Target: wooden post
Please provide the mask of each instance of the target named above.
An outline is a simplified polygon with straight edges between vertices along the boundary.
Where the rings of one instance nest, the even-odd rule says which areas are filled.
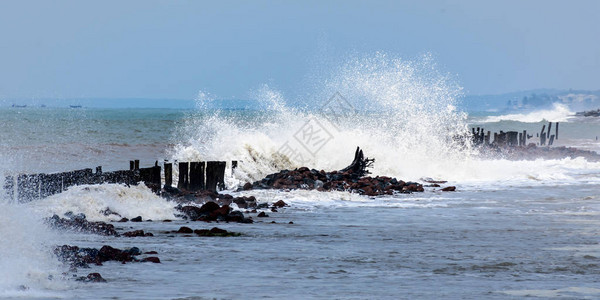
[[[204,189],[205,185],[205,178],[204,174],[205,170],[205,163],[203,162],[190,162],[189,181],[189,188],[191,191],[195,191]]]
[[[97,175],[101,175],[102,173],[102,166],[97,166],[96,169],[96,173]]]
[[[551,129],[552,127],[552,122],[549,122],[547,136],[547,138],[550,138]]]
[[[232,177],[234,174],[234,172],[238,165],[238,161],[237,160],[233,160],[232,162],[231,173]]]
[[[206,189],[212,191],[217,191],[217,189],[224,189],[224,177],[226,162],[222,161],[210,161],[206,163]]]
[[[554,139],[555,139],[555,135],[551,135],[550,138],[548,145],[548,146],[552,146]]]
[[[135,163],[132,159],[130,162],[130,170],[134,170],[135,168]]]
[[[523,130],[522,134],[523,136],[523,146],[527,146],[527,134],[526,130]]]
[[[541,131],[539,135],[540,139],[540,146],[541,146],[545,145],[546,141],[546,137],[545,130],[546,125],[544,124]]]
[[[186,189],[187,191],[189,184],[188,165],[188,163],[186,162],[179,162],[179,175],[178,188],[181,189]]]
[[[558,140],[559,123],[560,122],[556,122],[555,133],[555,139]]]
[[[18,188],[17,195],[18,201],[22,203],[31,201],[39,198],[39,174],[26,175],[28,174],[20,174],[17,179],[17,190]]]
[[[172,163],[164,163],[164,169],[165,183],[165,187],[171,187],[172,185]]]
[[[135,160],[134,163],[134,170],[139,170],[140,162],[139,160]]]
[[[518,133],[518,144],[519,146],[523,146],[523,135],[522,133]]]

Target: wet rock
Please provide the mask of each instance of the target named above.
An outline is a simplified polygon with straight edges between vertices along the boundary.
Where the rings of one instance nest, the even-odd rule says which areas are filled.
[[[245,184],[244,183],[243,190],[251,190],[252,188],[252,184],[248,182]]]
[[[99,212],[101,213],[105,216],[115,215],[116,216],[121,217],[121,215],[113,211],[108,207],[107,208]]]
[[[455,191],[456,189],[456,187],[454,186],[450,186],[443,188],[442,191],[446,192]]]
[[[276,202],[272,205],[275,207],[281,208],[289,205],[282,200],[280,200]]]
[[[138,237],[155,236],[151,233],[146,233],[142,230],[133,230],[135,231],[126,232],[122,234],[123,236],[128,237]]]
[[[128,222],[129,220],[130,219],[124,217],[117,222]]]
[[[118,232],[115,230],[114,225],[103,222],[90,222],[85,219],[85,215],[82,214],[78,215],[71,215],[70,219],[61,218],[57,215],[54,215],[50,218],[46,219],[46,223],[51,227],[59,229],[63,229],[68,230],[85,233],[91,233],[93,234],[119,236]]]
[[[265,212],[261,212],[256,216],[261,218],[265,217],[269,217]]]
[[[54,252],[60,261],[70,264],[71,268],[88,268],[90,264],[102,265],[102,263],[109,261],[119,261],[124,263],[138,261],[134,258],[142,252],[136,246],[126,250],[122,250],[106,245],[100,249],[90,248],[80,248],[76,246],[64,245],[55,248]]]
[[[193,230],[191,228],[183,226],[184,227],[180,227],[178,231],[177,232],[177,233],[181,233],[186,234],[193,233]]]
[[[142,218],[141,216],[137,216],[137,217],[131,219],[130,221],[133,222],[142,222]]]
[[[156,251],[147,251],[149,252],[144,252],[144,254],[153,255],[154,254],[158,254],[158,252]]]
[[[159,258],[157,257],[146,257],[141,260],[141,262],[148,262],[157,263],[161,263]]]
[[[195,230],[194,233],[195,233],[199,236],[212,237],[223,237],[236,236],[240,236],[241,234],[240,233],[230,232],[226,230],[215,227],[213,227],[213,228],[209,230],[205,229]]]
[[[98,273],[91,273],[84,277],[80,277],[76,279],[77,281],[88,282],[106,282],[106,280]]]

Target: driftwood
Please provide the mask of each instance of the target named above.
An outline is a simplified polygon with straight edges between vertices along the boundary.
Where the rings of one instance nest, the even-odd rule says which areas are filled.
[[[338,172],[344,173],[349,171],[353,174],[359,176],[357,177],[362,177],[370,173],[367,168],[371,167],[375,160],[373,159],[365,158],[362,150],[358,147],[357,147],[353,161],[350,165],[343,169]]]

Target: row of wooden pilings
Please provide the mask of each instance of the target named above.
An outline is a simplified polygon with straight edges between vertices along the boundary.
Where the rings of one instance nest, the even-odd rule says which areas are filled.
[[[161,166],[156,161],[153,167],[139,168],[139,160],[131,160],[130,169],[103,173],[101,165],[97,167],[95,172],[90,168],[66,172],[47,174],[43,173],[35,174],[20,174],[16,176],[10,175],[5,177],[3,189],[8,199],[16,200],[20,202],[27,202],[60,193],[73,186],[79,185],[111,183],[133,185],[143,182],[155,192],[160,192],[162,185],[162,174],[165,178],[164,187],[171,187],[173,183],[173,163],[165,162],[163,175]],[[180,189],[190,191],[207,190],[216,191],[224,189],[225,172],[227,163],[223,161],[210,161],[206,162],[178,162],[179,178],[177,186]],[[231,161],[232,172],[237,166],[238,161]]]
[[[487,146],[498,146],[502,147],[525,146],[528,144],[528,140],[534,136],[532,135],[528,135],[526,130],[521,131],[523,132],[512,131],[493,133],[493,140],[491,140],[492,134],[490,131],[485,132],[484,128],[478,127],[472,129],[472,137],[474,145]],[[546,146],[546,142],[548,141],[548,146],[553,146],[554,140],[558,140],[559,122],[555,122],[555,134],[551,134],[553,122],[549,122],[547,132],[545,123],[541,130],[537,135],[539,138],[539,146]]]

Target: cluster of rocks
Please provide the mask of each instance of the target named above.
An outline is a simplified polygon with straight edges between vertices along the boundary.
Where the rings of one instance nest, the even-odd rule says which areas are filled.
[[[213,228],[209,230],[207,229],[198,229],[194,230],[188,227],[184,226],[179,228],[179,230],[171,232],[173,233],[184,234],[190,234],[194,233],[199,236],[208,237],[224,237],[237,236],[241,236],[241,233],[231,232],[217,227],[213,227]]]
[[[216,221],[245,223],[253,223],[252,218],[246,218],[241,211],[233,211],[231,207],[227,204],[220,206],[217,202],[209,201],[200,206],[201,207],[191,205],[183,206],[178,206],[177,209],[183,213],[182,217],[194,221],[203,221],[207,222]]]
[[[54,253],[61,261],[69,264],[73,269],[80,268],[89,268],[89,264],[101,265],[105,262],[110,261],[118,261],[123,263],[132,262],[147,262],[160,263],[159,257],[147,257],[140,260],[135,257],[142,254],[139,248],[135,247],[126,250],[122,250],[105,245],[99,249],[91,248],[81,248],[76,246],[64,245],[54,248]],[[156,254],[156,252],[149,252],[146,254]]]
[[[391,195],[395,193],[401,193],[424,192],[422,184],[414,182],[406,182],[394,178],[383,176],[371,177],[369,176],[361,177],[350,170],[346,171],[338,171],[326,172],[323,170],[310,169],[306,167],[302,167],[294,170],[285,170],[272,174],[268,175],[263,179],[252,184],[248,183],[244,185],[243,190],[258,189],[315,189],[321,191],[347,191],[369,196],[387,195]]]
[[[103,222],[93,222],[87,221],[86,216],[83,214],[74,215],[70,212],[64,215],[68,218],[62,218],[55,214],[50,218],[46,219],[46,223],[53,228],[68,230],[85,233],[89,233],[102,235],[109,236],[119,236],[119,233],[115,229],[114,225]]]

